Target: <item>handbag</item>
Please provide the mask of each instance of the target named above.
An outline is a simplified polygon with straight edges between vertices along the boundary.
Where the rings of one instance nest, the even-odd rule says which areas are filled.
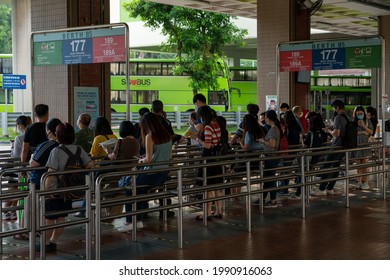
[[[131,185],[132,177],[133,176],[123,176],[123,178],[122,176],[118,182],[118,186],[122,188],[127,187],[125,186],[129,186]]]

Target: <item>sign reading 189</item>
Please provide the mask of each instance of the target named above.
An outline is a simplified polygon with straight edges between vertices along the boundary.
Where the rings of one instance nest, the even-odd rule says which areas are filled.
[[[336,57],[338,50],[336,49],[332,49],[328,50],[323,50],[319,53],[322,55],[322,60],[335,60],[336,58]]]
[[[85,42],[87,41],[84,39],[80,39],[82,40],[72,40],[70,43],[70,44],[72,48],[72,52],[83,52],[84,50]]]

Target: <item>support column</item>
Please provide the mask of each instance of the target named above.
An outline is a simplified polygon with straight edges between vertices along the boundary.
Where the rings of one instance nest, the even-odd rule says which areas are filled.
[[[381,90],[383,86],[388,97],[390,94],[390,82],[386,83],[386,81],[390,81],[390,26],[390,16],[382,16],[380,17],[379,18],[379,35],[380,35],[384,38],[385,42],[385,65],[381,66],[385,68],[385,79],[383,80],[379,79],[379,90]],[[383,118],[382,114],[381,116],[382,109],[378,107],[378,113],[380,118]],[[382,105],[382,96],[379,96],[379,104]],[[390,115],[390,114],[386,112],[385,119],[389,119]],[[390,104],[390,99],[388,99],[388,104]],[[385,110],[387,109],[386,107]]]
[[[12,0],[13,18],[13,60],[14,73],[21,74],[27,74],[27,90],[22,96],[21,91],[16,91],[14,101],[15,111],[22,111],[22,102],[26,112],[31,112],[35,104],[44,103],[49,105],[49,115],[68,122],[73,123],[73,99],[75,86],[91,86],[99,88],[99,113],[110,118],[110,64],[98,64],[69,66],[65,65],[36,66],[31,74],[31,67],[30,32],[35,31],[49,30],[72,27],[104,24],[109,23],[109,0]],[[31,93],[32,78],[34,81],[34,97]]]
[[[258,1],[257,6],[258,22],[257,20],[258,48],[257,52],[258,68],[258,103],[262,111],[266,110],[265,105],[265,95],[276,95],[276,73],[277,69],[276,60],[276,47],[279,43],[288,41],[309,39],[310,33],[310,19],[306,10],[299,9],[299,0],[289,0],[286,4],[286,0],[274,0],[272,1]],[[280,99],[278,103],[286,102],[292,105],[299,105],[305,108],[307,107],[308,93],[308,86],[296,84],[296,73],[290,73],[284,72],[280,74]]]
[[[26,90],[13,90],[14,112],[30,112],[32,107],[31,98],[31,88],[32,82],[31,78],[30,47],[31,19],[31,0],[12,0],[12,36],[13,70],[13,74],[26,74],[27,78]]]

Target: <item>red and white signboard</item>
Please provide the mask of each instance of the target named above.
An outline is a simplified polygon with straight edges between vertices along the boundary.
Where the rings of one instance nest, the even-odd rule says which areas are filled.
[[[125,45],[125,36],[120,36],[113,36],[101,37],[93,38],[93,63],[99,63],[112,62],[125,61],[126,48]]]
[[[280,52],[280,72],[289,72],[306,71],[310,71],[312,68],[312,51],[310,50],[299,50],[295,51],[284,51]]]

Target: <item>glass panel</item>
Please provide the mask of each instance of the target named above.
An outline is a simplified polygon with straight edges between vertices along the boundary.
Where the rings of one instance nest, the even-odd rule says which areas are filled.
[[[225,93],[224,91],[209,91],[208,94],[208,104],[211,105],[225,105],[226,102]]]
[[[341,86],[342,84],[342,80],[344,79],[338,78],[330,78],[330,85],[333,86]]]
[[[174,63],[163,63],[163,67],[162,74],[164,76],[171,76],[173,75],[173,71]]]

